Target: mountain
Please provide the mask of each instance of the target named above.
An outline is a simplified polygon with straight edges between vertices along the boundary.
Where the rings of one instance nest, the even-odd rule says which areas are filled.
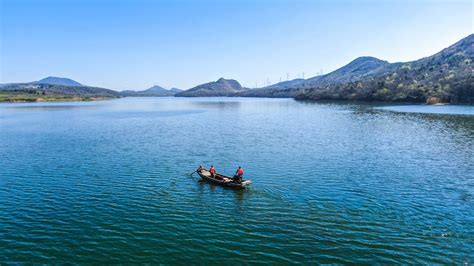
[[[233,96],[246,97],[265,97],[284,98],[293,97],[297,95],[297,90],[288,90],[289,88],[293,88],[301,85],[307,80],[303,79],[292,79],[294,80],[285,81],[270,85],[265,87],[248,90],[246,91],[238,92]]]
[[[54,101],[78,101],[111,98],[116,98],[120,97],[119,93],[115,91],[107,89],[82,85],[74,80],[66,78],[48,77],[41,80],[24,83],[13,83],[3,84],[0,87],[0,102],[14,102],[21,101],[19,102]]]
[[[197,86],[185,91],[177,93],[175,96],[180,97],[204,97],[227,96],[233,96],[235,93],[247,90],[247,89],[242,87],[237,80],[220,78],[220,79],[214,82],[205,83]]]
[[[311,78],[307,80],[303,83],[303,87],[307,87],[322,86],[332,84],[337,84],[350,82],[360,80],[366,77],[377,75],[388,72],[400,63],[390,64],[389,62],[378,59],[374,57],[364,56],[355,59],[348,64],[336,70],[325,75],[318,76]]]
[[[294,97],[298,99],[323,100],[349,100],[427,102],[434,103],[438,102],[467,103],[473,103],[473,85],[474,35],[470,35],[453,45],[434,55],[410,62],[402,63],[391,63],[372,57],[365,56],[357,58],[348,64],[336,70],[325,75],[318,76],[304,80],[285,81],[269,86],[236,93],[234,96],[253,97]]]
[[[271,89],[283,89],[290,88],[303,83],[307,80],[299,78],[298,79],[288,80],[289,81],[284,81],[274,84],[264,87],[262,88]]]
[[[174,88],[168,90],[160,86],[156,85],[152,87],[142,91],[126,90],[120,92],[120,95],[126,97],[160,97],[169,96],[173,96],[177,93],[182,91],[181,90]]]
[[[436,103],[440,102],[455,103],[474,103],[474,33],[434,55],[410,62],[390,64],[381,64],[355,79],[346,79],[341,82],[325,83],[315,83],[306,87],[300,88],[296,96],[297,99],[321,100],[347,100],[380,101],[419,102]]]
[[[172,87],[174,88],[168,89],[171,91],[176,93],[180,92],[184,91],[183,90],[176,88]]]
[[[32,82],[28,83],[15,83],[5,84],[0,87],[0,102],[7,101],[7,102],[42,101],[50,101],[89,100],[111,98],[116,98],[120,97],[119,93],[115,91],[107,89],[87,86],[70,86],[49,84],[41,83]]]
[[[83,86],[83,85],[73,80],[68,78],[54,77],[48,77],[32,83],[39,84],[48,84],[53,85],[72,86]]]
[[[295,87],[291,86],[293,87],[273,87],[271,88],[267,87],[252,89],[245,91],[240,92],[236,92],[233,96],[240,97],[259,97],[280,98],[292,98],[296,96],[300,91],[298,88],[299,87]]]
[[[399,63],[392,64],[374,57],[363,56],[365,57],[359,57],[348,64],[334,71],[327,74],[314,77],[307,79],[298,79],[277,83],[266,87],[254,89],[237,94],[237,96],[248,97],[294,97],[299,94],[300,94],[302,89],[328,85],[331,84],[337,84],[355,81],[363,79],[363,78],[381,73],[385,73],[396,66]]]
[[[159,93],[169,91],[160,86],[156,85],[154,86],[153,86],[145,90],[144,92],[155,93]]]

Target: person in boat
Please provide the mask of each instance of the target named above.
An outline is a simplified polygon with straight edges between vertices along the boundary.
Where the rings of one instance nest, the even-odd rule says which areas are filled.
[[[234,176],[234,182],[241,183],[242,181],[243,176],[244,172],[241,166],[239,166]]]
[[[208,171],[211,173],[211,177],[218,180],[223,180],[223,177],[219,175],[218,176],[214,166],[211,166],[210,170]]]
[[[210,173],[212,178],[215,178],[216,174],[216,171],[213,165],[212,164],[209,171]]]
[[[200,173],[203,169],[204,169],[202,165],[198,165],[200,166],[196,169],[196,172]]]

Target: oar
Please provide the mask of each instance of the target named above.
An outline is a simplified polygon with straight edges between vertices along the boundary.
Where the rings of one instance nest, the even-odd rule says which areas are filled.
[[[192,176],[197,170],[194,171],[188,174],[190,176]]]

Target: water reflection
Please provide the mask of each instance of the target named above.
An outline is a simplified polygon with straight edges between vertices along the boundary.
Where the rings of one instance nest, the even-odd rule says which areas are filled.
[[[240,108],[242,103],[241,102],[229,101],[194,101],[189,103],[191,104],[189,105],[194,106],[200,108],[212,109],[216,109],[231,110],[238,109]]]
[[[384,110],[397,112],[414,113],[426,113],[442,115],[474,115],[474,105],[390,105],[388,106],[379,107],[379,109]]]
[[[51,105],[19,105],[5,106],[0,108],[4,108],[7,110],[9,109],[13,111],[13,110],[24,111],[60,111],[78,109],[95,109],[99,108],[99,105],[91,104],[80,104],[75,103],[68,105],[61,104],[61,105],[57,104]]]

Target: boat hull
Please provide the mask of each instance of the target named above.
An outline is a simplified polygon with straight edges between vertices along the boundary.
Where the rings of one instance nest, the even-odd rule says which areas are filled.
[[[201,179],[207,182],[223,186],[238,189],[244,189],[253,182],[250,181],[252,180],[247,180],[240,182],[242,183],[237,183],[233,182],[231,177],[226,176],[218,174],[216,174],[216,178],[211,177],[211,175],[209,171],[205,169],[200,169],[202,170],[196,171],[199,175]]]

